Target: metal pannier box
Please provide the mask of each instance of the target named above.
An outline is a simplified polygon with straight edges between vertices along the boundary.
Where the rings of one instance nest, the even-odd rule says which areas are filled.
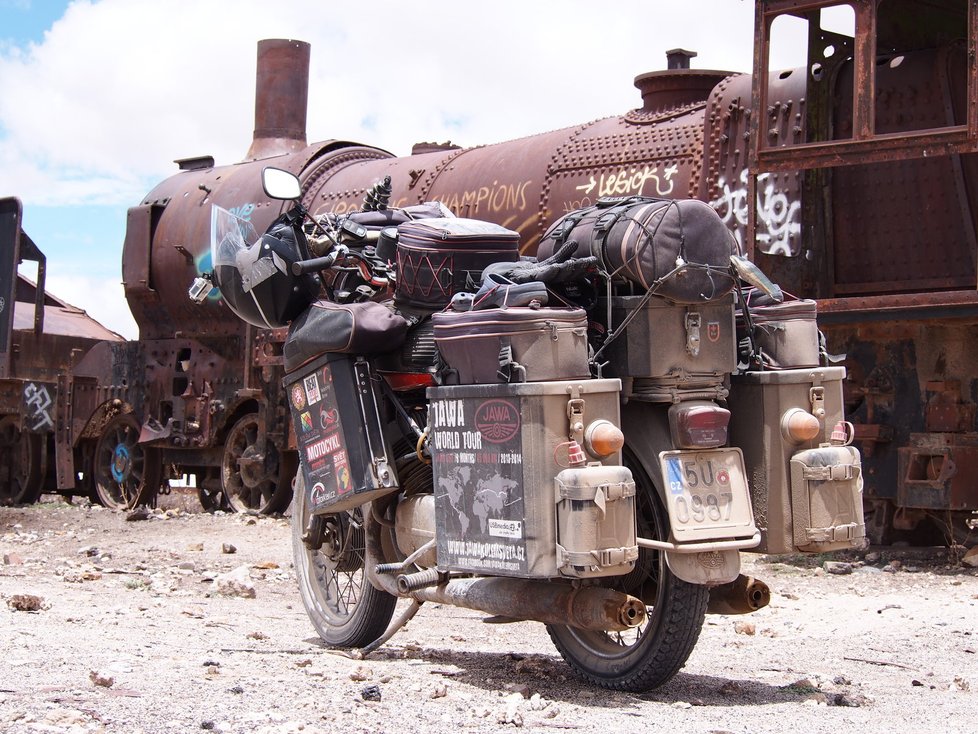
[[[310,493],[310,508],[314,514],[343,512],[396,490],[397,479],[384,434],[369,364],[364,360],[342,354],[328,353],[285,379],[305,489]]]
[[[616,453],[595,466],[569,468],[568,453],[570,416],[584,424],[603,419],[619,425],[620,381],[612,379],[430,388],[428,394],[431,402],[429,428],[433,459],[438,569],[528,578],[578,577],[620,575],[632,570],[636,559],[634,482]]]
[[[672,303],[659,298],[644,299],[640,296],[617,297],[612,299],[614,329],[627,318],[632,319],[618,339],[611,344],[608,356],[618,376],[635,378],[635,389],[646,383],[654,393],[662,393],[661,401],[672,402],[675,391],[697,390],[721,385],[737,365],[735,317],[732,293],[712,301],[685,305]]]
[[[842,386],[845,367],[822,368],[751,372],[732,376],[729,406],[731,411],[730,442],[743,450],[756,524],[761,531],[763,541],[754,551],[768,553],[820,552],[858,547],[864,544],[865,528],[861,497],[862,481],[859,450],[833,440],[833,430],[845,425]],[[786,416],[798,409],[818,418],[818,432],[810,441],[792,442],[785,429]]]
[[[435,313],[432,317],[435,344],[448,368],[450,381],[459,384],[483,384],[589,378],[586,312],[582,309],[511,307],[457,313],[449,312]]]

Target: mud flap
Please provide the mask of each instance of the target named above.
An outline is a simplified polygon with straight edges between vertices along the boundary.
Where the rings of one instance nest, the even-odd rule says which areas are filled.
[[[681,553],[673,551],[665,551],[666,561],[669,568],[678,578],[689,583],[712,586],[728,583],[736,579],[740,573],[740,552],[736,550],[723,550],[719,551],[706,551],[691,553]]]

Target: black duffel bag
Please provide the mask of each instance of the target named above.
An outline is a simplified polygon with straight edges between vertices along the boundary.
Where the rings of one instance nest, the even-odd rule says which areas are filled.
[[[708,301],[724,296],[733,288],[734,282],[730,269],[730,256],[736,252],[734,239],[716,212],[709,205],[694,199],[674,200],[636,196],[624,198],[600,199],[596,205],[569,213],[554,223],[544,236],[537,253],[539,259],[548,258],[567,241],[577,242],[575,257],[595,256],[605,270],[615,278],[629,281],[664,298],[680,303],[694,303]]]

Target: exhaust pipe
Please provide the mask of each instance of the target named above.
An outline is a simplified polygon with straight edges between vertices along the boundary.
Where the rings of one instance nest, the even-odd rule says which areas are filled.
[[[453,579],[445,584],[412,591],[410,596],[419,601],[428,601],[476,610],[513,619],[563,625],[594,631],[623,631],[646,622],[646,607],[641,600],[623,593],[601,587],[574,588],[568,584],[498,577]]]
[[[763,581],[741,574],[732,582],[711,588],[707,613],[728,615],[745,614],[753,612],[768,605],[770,601],[770,589]]]
[[[646,622],[646,607],[640,599],[602,587],[575,588],[568,584],[498,577],[454,579],[440,585],[410,590],[407,596],[419,602],[428,601],[466,608],[512,619],[564,625],[595,631],[623,631]],[[404,594],[393,575],[377,572],[378,562],[384,557],[381,524],[374,518],[372,508],[365,521],[365,567],[368,580],[375,588],[403,598]]]

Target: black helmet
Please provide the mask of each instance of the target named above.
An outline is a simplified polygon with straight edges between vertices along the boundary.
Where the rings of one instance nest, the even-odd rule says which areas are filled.
[[[212,212],[211,246],[214,270],[213,283],[220,291],[225,302],[239,318],[258,327],[271,328],[286,326],[316,299],[320,288],[319,280],[312,274],[296,276],[290,272],[290,264],[307,258],[304,236],[297,240],[296,232],[287,213],[278,218],[259,240],[251,223],[240,219],[227,210],[214,206]]]

